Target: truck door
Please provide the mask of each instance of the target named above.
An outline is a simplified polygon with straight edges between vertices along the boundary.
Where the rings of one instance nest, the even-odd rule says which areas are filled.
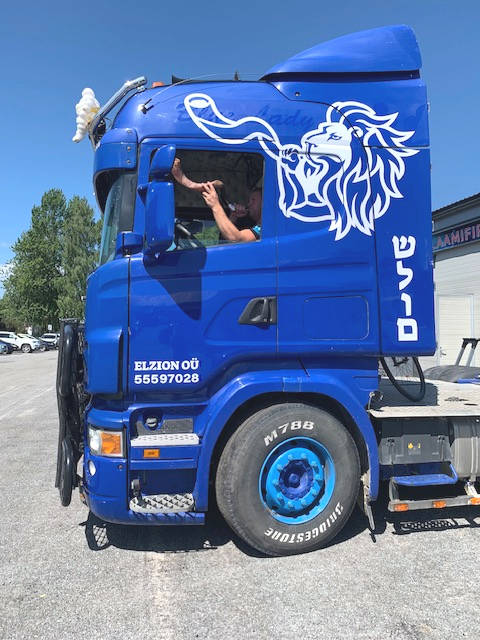
[[[261,321],[263,301],[276,296],[276,267],[275,244],[271,211],[264,207],[260,237],[256,241],[232,244],[223,241],[201,194],[175,184],[176,215],[177,221],[175,242],[165,254],[154,263],[148,263],[143,255],[138,254],[131,259],[129,309],[129,390],[139,393],[146,390],[171,394],[208,394],[233,365],[252,367],[252,363],[271,359],[276,351],[276,324]],[[220,178],[224,184],[222,200],[225,210],[233,202],[245,202],[250,189],[263,186],[264,159],[259,153],[246,153],[244,145],[238,153],[235,148],[223,152],[186,143],[176,152],[188,177],[199,182]],[[139,171],[139,184],[147,181],[151,153],[163,143],[150,140],[142,144]],[[143,223],[141,214],[136,216],[136,224],[141,232]],[[142,204],[137,202],[137,212],[142,212]]]

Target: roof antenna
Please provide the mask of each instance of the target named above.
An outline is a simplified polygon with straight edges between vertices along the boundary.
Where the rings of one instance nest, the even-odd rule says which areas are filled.
[[[234,81],[239,81],[240,79],[238,71],[235,71],[234,76]]]

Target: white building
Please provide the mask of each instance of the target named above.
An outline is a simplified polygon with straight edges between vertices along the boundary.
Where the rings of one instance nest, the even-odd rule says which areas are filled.
[[[463,338],[480,338],[480,193],[463,200],[453,203],[433,212],[433,243],[437,350],[433,358],[421,358],[424,369],[428,366],[454,364],[460,348]],[[480,346],[471,365],[480,366]],[[466,363],[465,355],[462,364]]]

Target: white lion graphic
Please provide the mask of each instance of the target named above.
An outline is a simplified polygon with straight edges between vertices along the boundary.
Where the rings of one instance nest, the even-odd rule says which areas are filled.
[[[305,222],[330,221],[329,230],[335,231],[335,241],[344,238],[352,228],[370,236],[374,228],[374,221],[387,211],[392,198],[403,198],[397,186],[405,171],[404,158],[416,154],[418,150],[404,147],[403,143],[412,137],[413,131],[402,132],[392,127],[399,113],[380,116],[369,106],[356,101],[336,102],[327,109],[325,121],[320,123],[317,128],[304,134],[299,145],[283,145],[273,127],[261,118],[250,116],[233,120],[221,114],[212,98],[204,93],[192,93],[185,98],[184,105],[193,122],[207,135],[225,144],[241,144],[256,138],[265,152],[276,161],[279,190],[279,206],[285,217],[293,217]]]

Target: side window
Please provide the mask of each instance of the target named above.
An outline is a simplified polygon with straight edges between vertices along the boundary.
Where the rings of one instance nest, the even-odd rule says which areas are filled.
[[[220,245],[228,243],[260,240],[262,227],[262,212],[264,161],[261,154],[237,152],[186,150],[178,150],[173,170],[175,195],[175,241],[170,250],[179,250],[201,248]],[[213,202],[218,202],[220,208],[210,206],[203,196],[205,182],[212,182],[216,188],[213,194]]]

